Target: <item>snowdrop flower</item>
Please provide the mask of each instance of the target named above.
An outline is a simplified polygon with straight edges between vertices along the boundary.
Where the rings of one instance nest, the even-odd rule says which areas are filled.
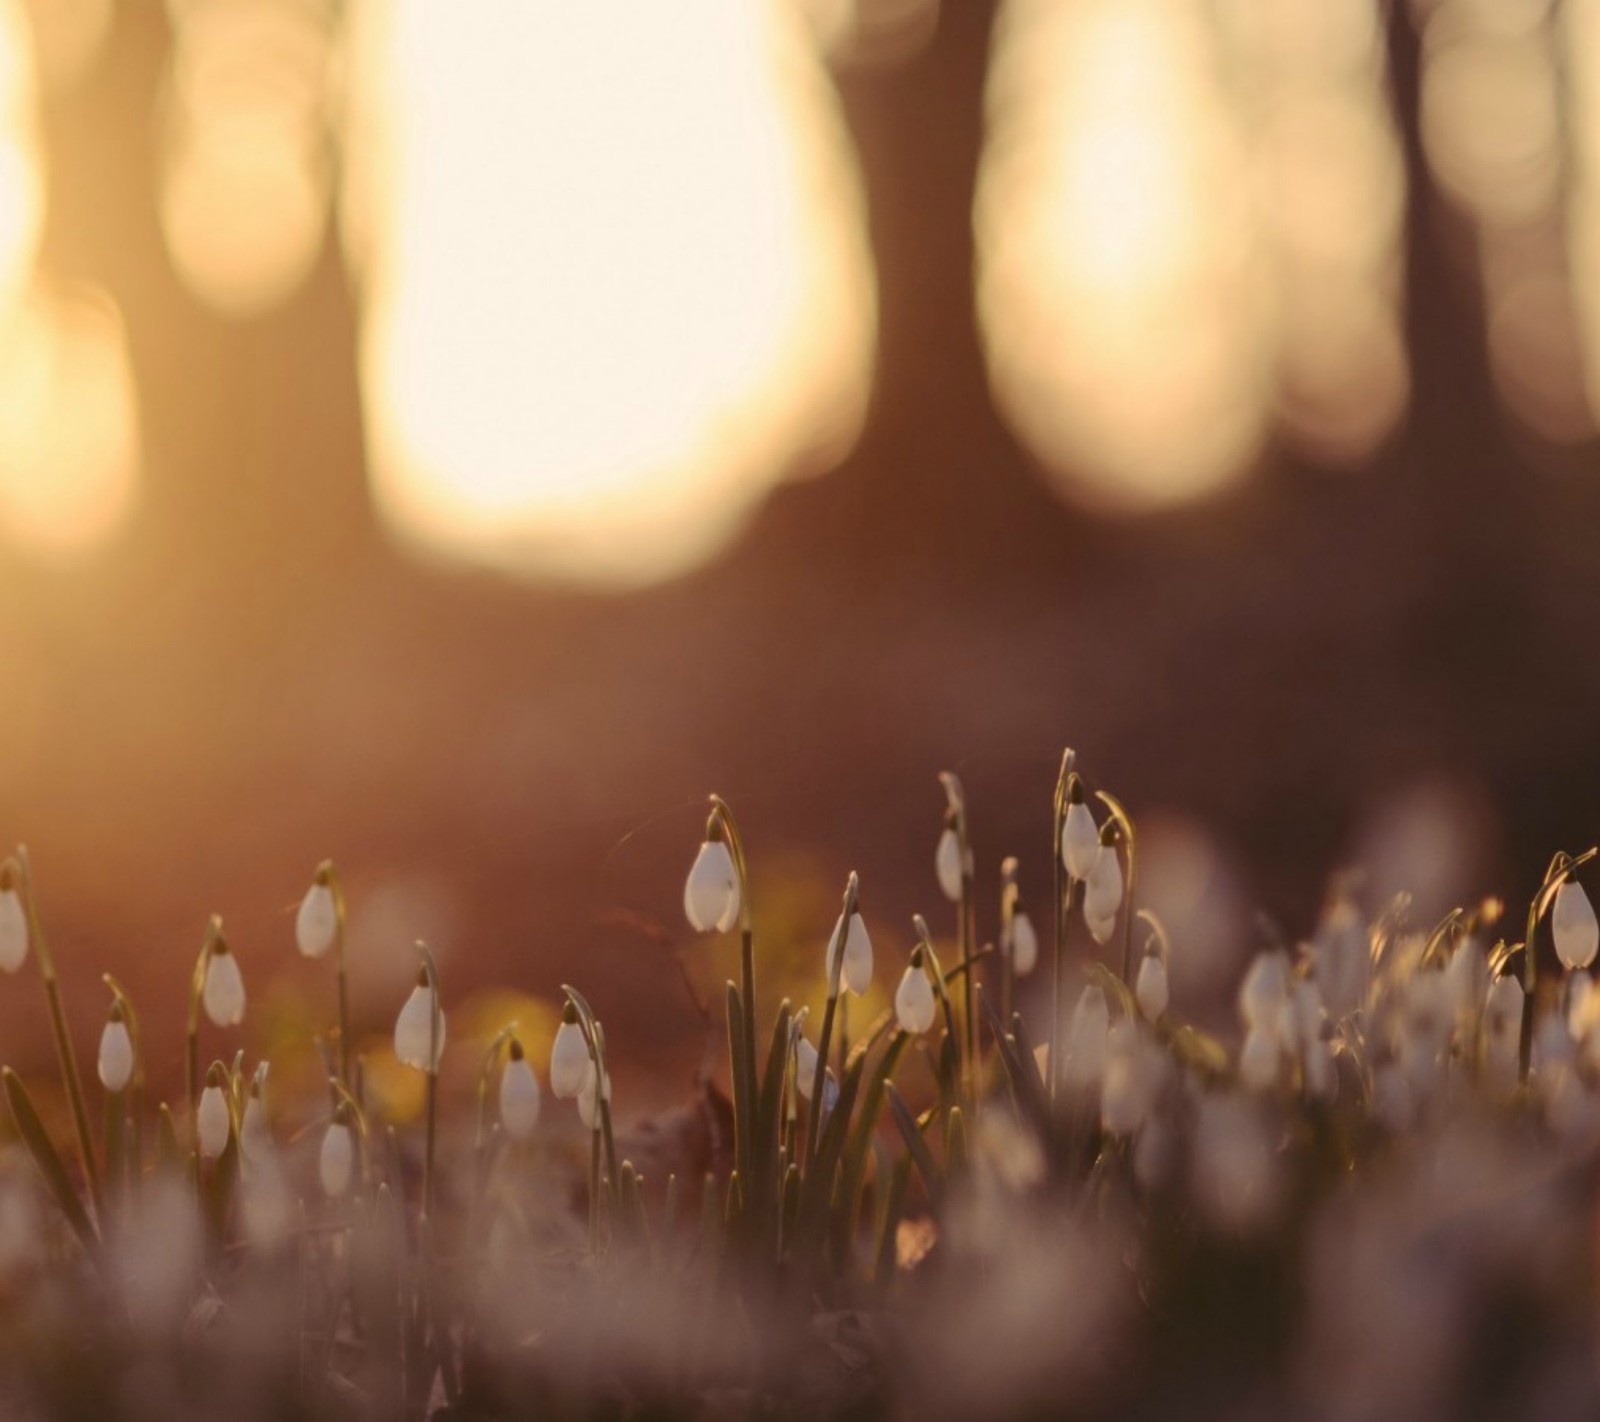
[[[1287,956],[1281,951],[1261,952],[1254,959],[1241,987],[1239,1001],[1241,1015],[1247,1027],[1261,1029],[1276,1038],[1281,1037],[1291,1025],[1286,1021],[1290,1007],[1291,975]]]
[[[576,1007],[569,1001],[564,1010],[563,1019],[552,1044],[549,1078],[552,1094],[559,1099],[576,1098],[586,1085],[592,1064],[588,1045],[580,1026]]]
[[[112,1093],[119,1093],[126,1089],[132,1077],[134,1066],[134,1054],[132,1040],[126,1024],[124,1010],[120,1001],[114,1001],[100,1040],[97,1064],[98,1075],[104,1089]]]
[[[935,855],[935,870],[939,886],[946,899],[953,903],[960,902],[963,886],[963,866],[960,839],[955,825],[947,820],[937,844]]]
[[[326,863],[319,867],[313,883],[302,900],[297,915],[295,928],[298,951],[306,958],[315,959],[324,956],[335,943],[339,929],[338,904],[332,884],[332,866]]]
[[[394,1048],[396,1056],[403,1064],[428,1073],[437,1073],[446,1039],[446,1022],[428,972],[425,968],[419,970],[416,984],[397,1017],[394,1035]]]
[[[1110,1028],[1109,1006],[1103,988],[1091,983],[1083,991],[1074,1009],[1070,1025],[1069,1046],[1064,1064],[1067,1081],[1076,1086],[1083,1087],[1098,1079],[1103,1071]]]
[[[1489,968],[1486,950],[1475,937],[1468,937],[1460,943],[1446,964],[1444,971],[1445,983],[1455,1012],[1457,1028],[1470,1031],[1483,1007],[1489,987]]]
[[[1367,927],[1357,906],[1346,894],[1340,893],[1325,910],[1314,933],[1311,951],[1314,972],[1323,992],[1329,1014],[1336,1022],[1350,1014],[1365,1002],[1370,978],[1371,957]]]
[[[221,1156],[226,1148],[232,1133],[232,1120],[224,1089],[225,1075],[220,1065],[213,1064],[197,1108],[196,1119],[197,1142],[201,1156],[207,1159],[215,1159]]]
[[[1113,1026],[1109,1034],[1101,1096],[1101,1118],[1104,1129],[1114,1135],[1132,1136],[1141,1129],[1154,1106],[1160,1086],[1165,1056],[1144,1038],[1135,1022],[1124,1018]]]
[[[1038,937],[1029,915],[1018,907],[1013,916],[1009,928],[1009,949],[1013,973],[1018,977],[1026,977],[1034,971],[1038,960]]]
[[[1124,888],[1123,875],[1117,850],[1110,838],[1112,831],[1108,824],[1105,837],[1101,838],[1085,886],[1083,910],[1086,923],[1097,942],[1103,944],[1111,937],[1118,911],[1122,903]]]
[[[1600,946],[1600,921],[1584,889],[1575,880],[1567,879],[1557,889],[1551,914],[1552,935],[1557,953],[1564,966],[1569,970],[1587,968],[1595,959]]]
[[[815,1046],[803,1036],[799,1036],[796,1042],[795,1053],[796,1084],[802,1098],[809,1102],[812,1098],[818,1053]]]
[[[8,864],[0,881],[0,969],[12,974],[19,970],[26,958],[29,944],[29,933],[26,913],[20,896],[12,881],[12,873]]]
[[[526,1059],[520,1041],[513,1037],[509,1043],[507,1064],[502,1075],[499,1092],[499,1109],[500,1119],[508,1137],[514,1141],[524,1141],[532,1135],[540,1115],[541,1097],[540,1088],[531,1064]]]
[[[598,1074],[591,1063],[584,1085],[577,1095],[578,1112],[583,1125],[592,1131],[600,1129],[601,1119],[598,1107],[601,1100],[608,1104],[611,1099],[611,1085],[609,1074],[605,1077],[602,1090],[597,1091]]]
[[[1165,963],[1159,952],[1147,952],[1143,958],[1136,978],[1135,995],[1138,1006],[1145,1016],[1154,1023],[1166,1012],[1169,1001],[1169,982]]]
[[[1280,1047],[1278,1035],[1270,1028],[1258,1025],[1249,1027],[1239,1057],[1239,1076],[1245,1085],[1255,1091],[1265,1091],[1274,1086],[1277,1080],[1280,1061]]]
[[[1062,826],[1060,849],[1064,865],[1071,879],[1086,882],[1094,866],[1100,847],[1100,837],[1091,812],[1084,802],[1081,781],[1074,775],[1068,784],[1068,805]]]
[[[926,1033],[933,1024],[936,1012],[935,994],[923,966],[925,956],[919,944],[912,951],[909,965],[905,971],[896,992],[894,1004],[897,1021],[901,1029],[913,1036]]]
[[[202,1000],[205,1011],[210,1020],[219,1027],[234,1026],[243,1020],[246,1002],[245,989],[237,960],[225,940],[218,935],[208,955],[202,991]]]
[[[842,987],[859,996],[870,987],[873,964],[872,944],[865,924],[860,912],[851,913],[847,930],[843,932],[843,964],[838,981]],[[830,938],[826,967],[827,980],[830,986],[835,982],[836,950],[845,926],[841,915]]]
[[[354,1175],[355,1155],[354,1135],[350,1124],[348,1107],[342,1103],[335,1112],[321,1143],[318,1165],[321,1188],[326,1196],[332,1199],[343,1197],[348,1191]]]
[[[1484,1017],[1485,1073],[1491,1088],[1502,1096],[1515,1088],[1519,1076],[1522,1014],[1525,994],[1521,984],[1514,976],[1506,975],[1495,980],[1489,989]]]
[[[262,1062],[255,1073],[241,1119],[239,1136],[241,1152],[248,1163],[257,1167],[267,1166],[275,1149],[264,1101],[264,1092],[267,1073],[267,1062]]]
[[[739,920],[741,900],[739,876],[719,819],[715,815],[685,883],[684,904],[687,919],[696,932],[729,932]]]

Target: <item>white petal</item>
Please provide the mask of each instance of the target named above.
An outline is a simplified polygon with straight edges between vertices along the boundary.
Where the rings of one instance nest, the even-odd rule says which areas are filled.
[[[1124,881],[1116,846],[1100,844],[1085,886],[1084,909],[1086,920],[1091,922],[1113,920],[1122,904]]]
[[[436,1005],[434,992],[431,987],[418,983],[398,1014],[394,1037],[396,1057],[404,1064],[423,1071],[436,1072],[446,1042],[446,1026],[444,1014]]]
[[[1080,802],[1069,805],[1063,822],[1061,848],[1063,862],[1071,878],[1087,881],[1100,847],[1099,833],[1087,804]]]
[[[203,1005],[209,1019],[217,1026],[232,1026],[242,1022],[245,1012],[246,998],[242,975],[235,955],[230,951],[212,953],[208,961],[202,992]]]
[[[541,1095],[537,1079],[530,1063],[525,1059],[515,1059],[507,1063],[500,1085],[499,1100],[500,1119],[508,1137],[515,1141],[523,1141],[529,1138],[535,1129],[540,1113]]]
[[[587,1083],[592,1064],[588,1048],[581,1029],[577,1023],[563,1022],[556,1033],[552,1048],[549,1078],[552,1094],[559,1099],[574,1099]]]
[[[1264,1091],[1273,1086],[1277,1079],[1280,1057],[1280,1051],[1277,1036],[1270,1028],[1254,1026],[1248,1030],[1240,1055],[1239,1072],[1241,1080],[1253,1090]]]
[[[817,1048],[804,1037],[800,1037],[796,1044],[796,1084],[802,1098],[809,1102],[812,1098],[817,1061]]]
[[[739,885],[734,861],[725,840],[710,840],[703,842],[685,883],[684,902],[686,917],[697,932],[728,931],[737,923],[739,911]]]
[[[1498,978],[1490,985],[1485,1008],[1485,1027],[1493,1035],[1514,1035],[1520,1044],[1521,1024],[1525,995],[1521,982],[1513,975],[1507,974]]]
[[[1091,917],[1086,914],[1085,918],[1086,924],[1092,936],[1098,944],[1103,945],[1110,941],[1115,931],[1116,919],[1114,915],[1102,918]]]
[[[322,1189],[329,1198],[340,1198],[348,1192],[354,1172],[355,1148],[352,1128],[347,1124],[335,1120],[329,1126],[323,1138],[319,1154],[319,1177]]]
[[[1586,968],[1593,962],[1600,947],[1600,922],[1588,897],[1581,885],[1569,879],[1557,889],[1551,916],[1552,934],[1558,956],[1568,969]]]
[[[1253,961],[1241,987],[1239,1001],[1241,1016],[1248,1027],[1262,1027],[1275,1034],[1288,1008],[1291,976],[1287,956],[1281,951],[1259,953]]]
[[[908,1033],[919,1035],[926,1032],[933,1024],[936,1012],[935,994],[926,974],[921,968],[912,966],[905,970],[895,995],[895,1013],[900,1027]]]
[[[131,1079],[134,1063],[134,1057],[131,1037],[124,1021],[107,1021],[100,1041],[97,1067],[100,1081],[106,1090],[114,1093],[123,1091]]]
[[[1064,1065],[1067,1080],[1082,1087],[1097,1079],[1103,1070],[1110,1027],[1109,1005],[1103,989],[1092,983],[1084,989],[1075,1007],[1071,1021],[1068,1048]]]
[[[337,908],[331,886],[315,882],[307,892],[299,908],[296,921],[296,939],[299,952],[307,958],[320,958],[333,946],[337,933]]]
[[[863,994],[870,986],[873,963],[872,947],[867,928],[859,911],[851,915],[844,939],[842,973],[839,981],[842,988],[858,995]],[[842,920],[837,922],[829,940],[829,948],[825,970],[830,987],[834,980],[834,950],[840,934]]]
[[[247,1162],[257,1166],[265,1165],[273,1153],[274,1143],[263,1103],[259,1096],[251,1095],[246,1102],[240,1127],[240,1148]]]
[[[947,827],[942,832],[936,848],[935,861],[936,874],[941,891],[950,902],[955,903],[960,900],[962,892],[962,860],[959,836],[954,828]]]
[[[211,1160],[219,1157],[226,1148],[231,1134],[231,1117],[223,1090],[220,1086],[208,1085],[202,1092],[196,1118],[198,1145],[202,1156]]]
[[[1026,977],[1034,971],[1038,958],[1038,940],[1037,933],[1026,912],[1018,912],[1011,923],[1011,956],[1013,973],[1018,977]]]
[[[605,1082],[603,1092],[596,1092],[597,1075],[591,1062],[583,1087],[577,1094],[577,1103],[580,1119],[587,1128],[594,1130],[600,1129],[599,1102],[602,1095],[604,1100],[609,1102],[611,1096],[609,1077]]]
[[[26,959],[29,943],[28,927],[25,912],[19,895],[13,888],[0,892],[0,968],[9,973],[15,973]]]
[[[1139,1008],[1149,1020],[1154,1021],[1160,1018],[1167,1008],[1169,1000],[1169,983],[1165,964],[1158,953],[1150,953],[1143,958],[1136,980],[1135,995]]]

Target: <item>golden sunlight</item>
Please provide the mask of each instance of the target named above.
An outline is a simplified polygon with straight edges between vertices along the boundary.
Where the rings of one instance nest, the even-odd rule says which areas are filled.
[[[41,235],[44,213],[42,160],[37,129],[37,78],[27,16],[16,0],[0,0],[0,314],[12,308],[30,282]]]
[[[828,76],[796,7],[721,0],[641,7],[630,0],[503,0],[464,11],[429,0],[366,0],[353,15],[347,177],[340,218],[361,294],[361,378],[373,489],[383,518],[416,549],[531,576],[552,575],[611,585],[640,584],[688,569],[727,543],[781,477],[839,459],[863,419],[875,344],[875,292],[858,176]]]
[[[110,302],[89,290],[65,294],[30,293],[0,330],[0,524],[38,556],[66,557],[97,547],[119,527],[136,494],[140,448],[133,378],[121,322]]]

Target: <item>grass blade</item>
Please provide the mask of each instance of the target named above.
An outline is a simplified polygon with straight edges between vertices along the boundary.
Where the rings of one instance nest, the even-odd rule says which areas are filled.
[[[95,1257],[99,1240],[82,1201],[74,1189],[63,1161],[52,1143],[22,1080],[11,1068],[7,1067],[0,1074],[11,1113],[19,1134],[42,1174],[64,1217],[91,1257]]]

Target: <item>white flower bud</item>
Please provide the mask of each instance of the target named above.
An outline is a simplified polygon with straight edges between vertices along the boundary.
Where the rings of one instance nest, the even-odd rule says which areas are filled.
[[[686,880],[684,895],[685,913],[690,924],[697,932],[728,932],[738,923],[740,908],[740,891],[736,865],[726,842],[719,838],[704,841]]]
[[[514,1141],[525,1141],[532,1135],[540,1115],[541,1097],[539,1084],[531,1065],[524,1057],[520,1044],[513,1041],[509,1058],[501,1079],[499,1093],[499,1112],[502,1125],[508,1137]]]
[[[113,1014],[104,1027],[99,1047],[97,1070],[102,1085],[108,1092],[119,1093],[126,1089],[132,1077],[134,1065],[134,1053],[130,1034],[119,1008],[113,1008]]]
[[[258,1091],[252,1091],[246,1101],[242,1115],[239,1132],[241,1153],[249,1164],[259,1167],[267,1164],[274,1152],[274,1143],[262,1096]]]
[[[853,912],[844,936],[842,973],[839,980],[841,987],[857,995],[865,993],[870,986],[873,966],[872,946],[864,920],[859,912]],[[826,966],[827,980],[830,985],[834,982],[835,952],[843,924],[841,918],[830,937]]]
[[[1593,962],[1600,947],[1600,921],[1584,889],[1576,881],[1568,879],[1557,889],[1551,914],[1552,935],[1557,953],[1564,966],[1570,970],[1588,967]]]
[[[1247,1032],[1240,1054],[1239,1065],[1240,1080],[1252,1090],[1263,1091],[1270,1089],[1276,1082],[1279,1068],[1280,1052],[1278,1037],[1270,1028],[1253,1025]]]
[[[446,1043],[446,1020],[426,973],[423,972],[397,1017],[394,1035],[395,1056],[404,1064],[425,1072],[436,1073]]]
[[[801,1097],[809,1102],[812,1098],[818,1054],[816,1047],[802,1035],[796,1042],[796,1084]]]
[[[1470,937],[1460,943],[1445,965],[1444,974],[1446,986],[1458,1024],[1466,1027],[1475,1022],[1485,1002],[1489,984],[1489,969],[1486,951],[1476,938]]]
[[[1064,865],[1070,877],[1085,882],[1091,873],[1100,849],[1099,833],[1088,805],[1079,801],[1069,804],[1063,822],[1061,840],[1061,852]]]
[[[1100,843],[1085,885],[1084,900],[1084,916],[1092,928],[1095,923],[1113,923],[1122,903],[1124,883],[1119,857],[1115,845]]]
[[[18,971],[26,959],[29,943],[29,933],[26,915],[20,896],[15,889],[10,887],[0,890],[0,969],[10,974]]]
[[[1074,1009],[1070,1025],[1069,1046],[1064,1064],[1066,1079],[1076,1086],[1085,1086],[1098,1079],[1104,1067],[1110,1024],[1109,1006],[1103,988],[1091,983],[1083,991]]]
[[[894,1004],[896,1016],[900,1028],[910,1034],[917,1035],[927,1032],[933,1024],[936,1013],[935,995],[926,973],[919,962],[915,962],[905,970],[896,992]]]
[[[1239,1002],[1241,1014],[1248,1028],[1260,1027],[1276,1036],[1282,1031],[1284,1018],[1288,1009],[1291,977],[1288,960],[1282,951],[1260,953],[1254,959],[1241,987]]]
[[[1010,951],[1013,974],[1018,977],[1026,977],[1034,971],[1038,960],[1038,936],[1029,916],[1025,911],[1018,911],[1013,918],[1010,927]]]
[[[319,1179],[324,1194],[330,1198],[340,1198],[348,1192],[354,1175],[355,1157],[355,1144],[353,1131],[349,1124],[336,1115],[324,1134],[319,1154]]]
[[[963,867],[959,835],[954,827],[946,827],[942,832],[936,847],[935,860],[936,875],[941,892],[952,903],[959,902],[962,893]]]
[[[214,1079],[218,1073],[213,1072],[213,1078],[202,1092],[196,1115],[197,1142],[201,1156],[210,1160],[220,1157],[226,1148],[232,1132],[231,1116],[223,1087]]]
[[[1153,1108],[1158,1094],[1165,1056],[1143,1040],[1134,1022],[1123,1018],[1110,1031],[1101,1092],[1101,1118],[1104,1129],[1114,1135],[1131,1136],[1139,1131]]]
[[[235,1026],[243,1020],[246,1002],[245,990],[237,959],[225,942],[218,940],[208,957],[202,989],[202,1001],[207,1017],[218,1027]]]
[[[1143,959],[1136,980],[1135,995],[1139,1008],[1149,1020],[1156,1021],[1166,1012],[1169,1001],[1169,983],[1165,964],[1159,953],[1147,953]]]
[[[1522,1017],[1525,994],[1521,983],[1514,975],[1506,974],[1494,980],[1489,989],[1485,1009],[1485,1029],[1492,1036],[1513,1036],[1520,1042]]]
[[[609,1075],[605,1079],[602,1090],[597,1092],[597,1074],[591,1061],[583,1087],[577,1094],[577,1105],[580,1118],[585,1127],[591,1130],[598,1130],[600,1126],[599,1103],[601,1099],[608,1103],[611,1099],[611,1086]]]
[[[576,1097],[586,1084],[591,1066],[589,1049],[575,1015],[569,1020],[564,1020],[556,1033],[552,1046],[549,1079],[552,1094],[559,1099],[571,1099]]]
[[[300,905],[296,920],[296,941],[299,952],[306,958],[315,959],[324,956],[333,946],[338,932],[338,920],[336,900],[331,885],[320,880],[309,888]]]

